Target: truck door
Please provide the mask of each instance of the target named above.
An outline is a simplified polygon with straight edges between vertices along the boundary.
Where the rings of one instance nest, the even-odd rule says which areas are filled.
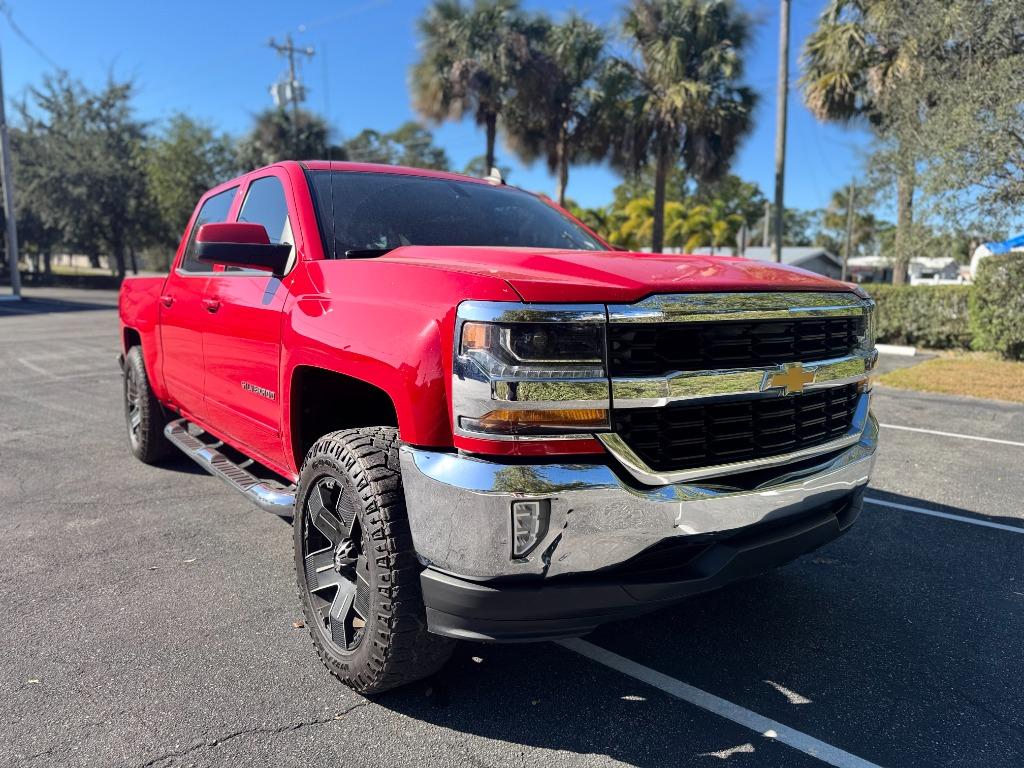
[[[202,224],[227,221],[238,187],[234,186],[207,198],[202,204],[193,224],[185,245],[177,257],[160,297],[160,328],[164,378],[169,398],[182,410],[184,416],[205,419],[204,394],[204,355],[202,333],[204,327],[209,321],[209,313],[203,302],[207,291],[207,284],[213,269],[211,265],[200,262],[196,257],[195,237]]]
[[[209,322],[204,326],[205,386],[208,424],[248,448],[255,458],[266,457],[279,462],[281,447],[282,401],[279,378],[282,311],[287,291],[281,280],[265,271],[218,265],[206,284],[206,302],[210,311]],[[294,243],[286,193],[287,177],[271,169],[264,175],[250,179],[236,221],[263,224],[273,243]]]

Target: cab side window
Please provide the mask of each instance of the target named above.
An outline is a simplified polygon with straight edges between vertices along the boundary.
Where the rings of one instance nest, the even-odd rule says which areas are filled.
[[[199,228],[203,225],[209,223],[220,223],[226,221],[235,195],[238,188],[234,187],[208,198],[201,208],[189,236],[183,260],[180,269],[190,273],[208,273],[213,271],[212,264],[199,261],[196,256],[196,239]]]
[[[276,244],[293,242],[286,198],[282,184],[276,176],[267,176],[252,181],[247,191],[238,219],[240,223],[255,223],[264,225],[271,242]],[[239,267],[227,266],[224,271],[255,272],[260,275],[260,270],[249,270]]]
[[[263,224],[272,243],[281,243],[288,224],[288,208],[282,184],[277,177],[270,176],[257,179],[250,184],[244,203],[238,217],[239,222]]]

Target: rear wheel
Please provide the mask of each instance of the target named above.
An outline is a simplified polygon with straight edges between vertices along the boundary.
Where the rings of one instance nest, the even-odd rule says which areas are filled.
[[[125,356],[123,376],[123,388],[126,423],[130,448],[134,456],[146,464],[154,464],[168,457],[172,451],[172,446],[167,440],[163,432],[167,419],[159,402],[153,393],[149,383],[141,348],[134,345]]]
[[[428,633],[419,581],[420,567],[413,550],[399,468],[397,430],[381,427],[339,431],[321,438],[310,450],[302,467],[296,499],[294,528],[296,569],[300,599],[313,644],[326,667],[344,683],[364,694],[376,693],[426,677],[439,669],[450,655],[455,642]]]

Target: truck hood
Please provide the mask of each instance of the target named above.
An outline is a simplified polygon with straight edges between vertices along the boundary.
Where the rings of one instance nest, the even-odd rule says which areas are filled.
[[[852,286],[802,269],[730,256],[710,256],[520,248],[427,246],[404,246],[377,260],[420,265],[505,279],[526,302],[571,302],[629,303],[656,293],[764,291],[852,291]]]

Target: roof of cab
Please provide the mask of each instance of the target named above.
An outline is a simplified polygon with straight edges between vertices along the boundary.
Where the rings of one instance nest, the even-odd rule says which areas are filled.
[[[444,171],[383,164],[340,161],[309,160],[300,162],[301,166],[311,171],[322,171],[327,170],[345,172],[381,173],[418,176],[484,184],[490,183],[485,179]]]

